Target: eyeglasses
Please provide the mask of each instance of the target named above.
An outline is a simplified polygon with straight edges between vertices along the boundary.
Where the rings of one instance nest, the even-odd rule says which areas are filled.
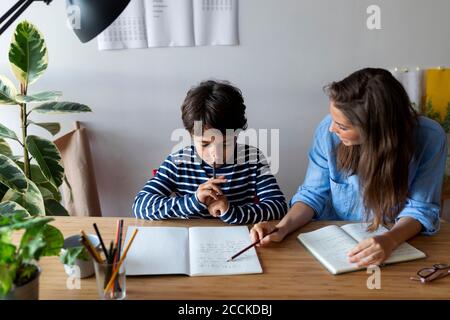
[[[419,281],[422,283],[425,283],[430,282],[443,277],[450,275],[450,265],[448,264],[436,264],[431,267],[420,269],[417,273],[417,277],[413,277],[409,278],[412,280]]]

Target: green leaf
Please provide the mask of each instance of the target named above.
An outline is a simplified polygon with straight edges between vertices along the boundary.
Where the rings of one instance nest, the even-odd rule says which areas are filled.
[[[49,199],[53,199],[53,193],[49,190],[45,188],[40,185],[37,185],[37,186],[39,189],[43,197],[44,201],[44,206],[45,204],[45,200]]]
[[[51,225],[45,225],[44,229],[43,230],[43,240],[45,244],[44,251],[43,249],[42,256],[58,256],[64,244],[64,238],[60,230],[59,230],[55,227]]]
[[[10,201],[0,202],[0,216],[7,215],[12,215],[19,214],[24,217],[29,216],[29,214],[26,210],[25,208],[14,202]]]
[[[11,149],[9,145],[4,139],[0,138],[0,154],[2,154],[10,158],[13,156],[12,150]]]
[[[46,92],[41,92],[31,95],[20,95],[20,94],[15,97],[18,102],[23,103],[45,102],[50,101],[54,101],[58,100],[59,97],[63,95],[61,91],[44,91]]]
[[[86,261],[90,260],[88,254],[83,246],[76,246],[78,247],[74,247],[63,249],[60,257],[60,261],[64,264],[71,266],[75,264],[76,259]]]
[[[0,184],[0,198],[1,200],[9,189],[8,187],[1,183]]]
[[[7,138],[12,139],[18,141],[20,141],[19,140],[15,132],[6,127],[1,124],[0,125],[0,138]]]
[[[54,143],[48,140],[35,136],[31,135],[26,138],[26,145],[30,153],[34,158],[40,167],[45,177],[56,186],[58,187],[62,184],[62,180],[64,176],[64,169],[62,165],[61,156],[58,149]]]
[[[46,199],[47,192],[52,192],[52,198],[58,201],[61,201],[61,194],[58,188],[54,184],[47,180],[47,178],[43,175],[42,171],[38,165],[34,164],[30,164],[31,180],[37,185],[43,196],[44,200]],[[23,170],[24,163],[20,161],[16,161],[19,167]],[[1,184],[0,186],[0,192],[1,190]]]
[[[15,98],[17,94],[17,91],[14,85],[7,77],[1,76],[0,77],[0,104],[14,105],[18,104]]]
[[[21,193],[25,192],[28,186],[26,177],[21,169],[9,158],[2,154],[0,154],[0,182],[7,186],[9,188]]]
[[[44,202],[47,217],[48,216],[69,216],[68,212],[59,202],[54,199],[45,199]]]
[[[13,244],[0,241],[0,263],[9,263],[13,262],[16,251],[16,247]]]
[[[47,192],[51,192],[52,196],[51,198],[54,199],[57,201],[61,201],[62,198],[59,189],[54,186],[51,182],[43,182],[45,183],[40,183],[38,186],[41,191],[41,188],[46,190]],[[46,197],[48,198],[44,198],[44,200],[48,199],[51,197]]]
[[[45,242],[42,235],[42,227],[36,227],[38,228],[33,228],[26,230],[22,237],[19,249],[19,253],[24,263],[28,263],[34,260],[38,260],[42,253],[45,246]]]
[[[19,204],[27,210],[32,216],[36,216],[40,215],[41,216],[45,215],[45,210],[43,198],[41,193],[35,183],[27,179],[28,184],[28,188],[24,194],[19,193],[11,189],[4,195],[2,201],[13,201]]]
[[[44,72],[47,68],[48,60],[47,50],[44,38],[37,28],[27,21],[23,21],[16,28],[10,48],[9,55],[9,59],[14,73],[17,78],[22,84],[27,86],[35,82]]]
[[[11,238],[12,230],[14,230],[14,225],[19,224],[23,222],[25,218],[30,216],[28,212],[23,207],[18,204],[14,202],[8,201],[0,203],[0,242],[4,242],[11,243]],[[1,256],[0,259],[1,262]]]
[[[37,126],[41,127],[45,129],[49,132],[54,136],[54,135],[58,134],[61,128],[60,124],[55,122],[43,123],[36,123],[32,121],[29,121],[29,123],[31,123]]]
[[[30,262],[34,260],[38,261],[43,256],[52,256],[59,255],[64,243],[64,238],[61,232],[53,226],[46,224],[45,225],[37,226],[27,229],[23,235],[20,244],[19,251],[25,263],[26,262]]]
[[[49,102],[38,106],[31,110],[39,113],[56,114],[76,113],[85,112],[91,112],[91,109],[87,106],[82,104],[71,102]]]
[[[44,225],[55,219],[51,217],[36,216],[34,217],[28,216],[24,216],[20,214],[16,214],[14,215],[9,215],[0,225],[0,231],[9,230],[19,230],[23,229],[26,230],[36,228],[40,228]],[[6,217],[1,217],[4,218]]]
[[[62,263],[69,266],[73,266],[78,256],[80,256],[83,251],[84,248],[81,246],[77,247],[65,248],[62,249],[62,254],[60,255],[60,259],[61,263]]]
[[[16,277],[17,264],[15,263],[0,263],[0,297],[2,297],[6,295],[11,289],[13,285],[15,277]]]

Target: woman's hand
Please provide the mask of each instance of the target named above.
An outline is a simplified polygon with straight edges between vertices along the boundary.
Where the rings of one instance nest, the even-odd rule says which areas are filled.
[[[263,246],[268,244],[271,242],[279,242],[283,240],[287,233],[284,228],[278,227],[278,231],[268,235],[269,233],[273,232],[276,226],[267,222],[262,222],[253,226],[250,232],[250,236],[253,242],[257,241],[261,239],[260,243],[256,246]]]
[[[221,190],[217,185],[223,183],[227,182],[227,181],[224,176],[221,176],[215,179],[211,178],[206,182],[200,185],[199,186],[196,192],[196,195],[200,203],[205,204],[203,205],[209,206],[214,200],[218,200],[221,195],[223,194]]]
[[[367,267],[371,265],[378,265],[382,264],[385,260],[389,258],[393,251],[397,246],[394,240],[386,233],[381,235],[376,236],[362,240],[358,245],[348,252],[348,258],[351,263],[357,263],[357,267]]]

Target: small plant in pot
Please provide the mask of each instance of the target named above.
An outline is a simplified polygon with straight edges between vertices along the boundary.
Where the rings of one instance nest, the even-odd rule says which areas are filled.
[[[79,278],[86,278],[91,276],[95,273],[93,261],[90,255],[80,241],[81,237],[80,235],[74,235],[64,239],[64,243],[63,248],[61,252],[60,261],[64,264],[64,268],[68,276]],[[97,236],[93,235],[87,235],[88,238],[92,245],[98,250],[99,248],[100,242]]]
[[[54,218],[41,216],[32,216],[22,207],[14,202],[4,202],[0,204],[0,299],[14,300],[33,299],[38,299],[39,295],[39,283],[40,269],[37,263],[41,257],[48,256],[59,256],[64,240],[62,233],[56,228],[48,223]],[[14,243],[12,235],[16,232],[22,233],[19,243]]]

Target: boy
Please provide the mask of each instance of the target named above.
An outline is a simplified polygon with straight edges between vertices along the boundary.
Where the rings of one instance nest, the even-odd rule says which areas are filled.
[[[189,91],[181,108],[184,127],[191,135],[194,144],[184,148],[168,156],[155,175],[136,196],[133,205],[133,211],[136,217],[144,219],[157,220],[175,218],[190,219],[188,218],[217,217],[228,224],[245,224],[274,219],[281,219],[287,211],[286,201],[264,157],[257,148],[246,145],[237,144],[237,131],[247,129],[247,120],[245,114],[245,105],[240,90],[225,82],[206,81]]]

